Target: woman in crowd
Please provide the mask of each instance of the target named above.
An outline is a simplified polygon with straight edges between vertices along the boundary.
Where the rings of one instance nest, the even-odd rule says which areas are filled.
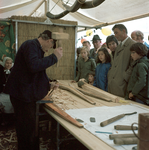
[[[8,94],[5,94],[5,86],[12,68],[13,60],[9,57],[4,57],[3,62],[0,66],[0,105],[3,106],[3,110],[1,116],[1,123],[4,125],[8,123],[9,123],[9,122],[12,118],[14,112],[13,107],[10,101],[10,98]]]

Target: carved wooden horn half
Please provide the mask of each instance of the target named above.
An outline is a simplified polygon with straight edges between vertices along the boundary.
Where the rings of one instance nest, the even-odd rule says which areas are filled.
[[[76,0],[76,1],[71,7],[63,3],[63,6],[67,9],[61,13],[57,15],[53,15],[52,13],[48,12],[46,14],[47,17],[51,19],[59,19],[66,15],[70,12],[76,12],[79,8],[84,9],[93,8],[99,5],[105,1],[106,0],[94,0],[86,2],[85,1],[87,0]]]
[[[63,4],[66,9],[65,11],[57,15],[53,15],[52,13],[48,12],[47,11],[46,16],[52,19],[59,19],[66,15],[70,12],[76,12],[80,7],[81,9],[82,4],[84,4],[86,0],[76,0],[76,2],[70,7],[64,4]]]
[[[98,6],[106,0],[93,0],[91,1],[86,2],[82,5],[81,9],[85,9],[92,8]]]

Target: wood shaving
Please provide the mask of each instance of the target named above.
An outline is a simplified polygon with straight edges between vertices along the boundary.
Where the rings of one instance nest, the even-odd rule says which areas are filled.
[[[71,96],[67,94],[65,90],[59,89],[58,89],[54,91],[52,97],[51,97],[54,103],[55,104],[61,108],[63,110],[68,110],[69,109],[68,105],[76,105],[76,100],[74,100]]]

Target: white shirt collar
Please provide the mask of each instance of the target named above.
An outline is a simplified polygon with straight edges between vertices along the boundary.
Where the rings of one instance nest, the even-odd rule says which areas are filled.
[[[122,43],[122,47],[123,46],[125,42],[126,42],[129,37],[128,37],[120,43]]]

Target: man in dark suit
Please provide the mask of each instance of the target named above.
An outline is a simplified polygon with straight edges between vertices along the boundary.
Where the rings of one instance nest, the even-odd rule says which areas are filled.
[[[46,74],[45,69],[55,64],[62,56],[62,48],[60,47],[54,50],[54,52],[50,55],[46,57],[44,57],[44,53],[49,51],[48,50],[52,48],[56,48],[56,40],[52,39],[52,32],[48,30],[45,30],[44,32],[39,35],[38,39],[28,40],[23,43],[20,47],[17,53],[12,71],[7,82],[6,86],[6,90],[7,92],[10,96],[11,101],[14,108],[14,112],[16,117],[16,128],[18,143],[18,150],[38,150],[39,148],[38,138],[35,136],[36,106],[36,101],[40,100],[45,97],[50,89],[51,88],[57,88],[57,85],[53,83],[49,85],[49,80]]]

